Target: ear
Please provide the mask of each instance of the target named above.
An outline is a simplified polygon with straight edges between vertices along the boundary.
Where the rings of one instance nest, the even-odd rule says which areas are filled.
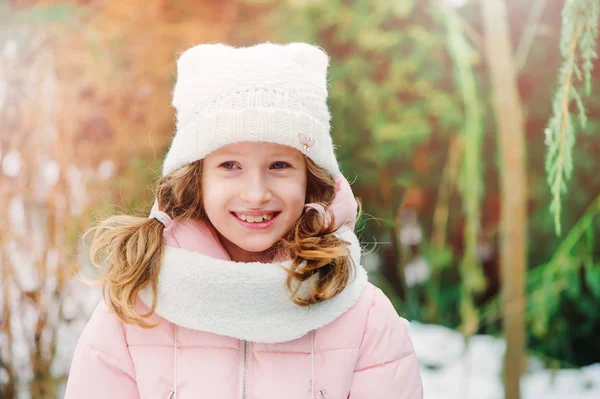
[[[195,75],[202,73],[206,68],[211,66],[215,62],[220,60],[230,54],[233,49],[234,48],[226,44],[219,43],[215,44],[202,44],[189,48],[180,55],[177,61],[177,73],[179,77],[183,77],[186,80]]]
[[[285,46],[287,50],[291,55],[293,60],[307,72],[314,75],[326,77],[327,70],[329,63],[329,57],[323,50],[315,46],[305,43],[291,43]]]
[[[202,44],[189,48],[180,55],[177,61],[177,80],[172,93],[172,105],[178,109],[184,109],[192,107],[197,103],[193,101],[194,95],[197,95],[198,91],[194,86],[195,77],[200,76],[214,70],[213,64],[219,62],[230,54],[233,49],[230,45],[220,44]]]

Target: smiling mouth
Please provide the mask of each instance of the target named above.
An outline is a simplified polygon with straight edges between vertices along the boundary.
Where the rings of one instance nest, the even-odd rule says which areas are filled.
[[[238,213],[232,212],[233,215],[238,219],[245,222],[250,223],[260,223],[267,222],[271,220],[277,216],[281,212],[276,212],[266,213],[262,215],[247,215],[242,213]]]

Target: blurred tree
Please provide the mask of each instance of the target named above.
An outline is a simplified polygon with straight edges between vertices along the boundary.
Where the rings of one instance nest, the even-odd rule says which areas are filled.
[[[260,32],[237,30],[231,39],[242,44],[265,40],[304,40],[322,45],[331,56],[330,79],[330,103],[332,114],[332,130],[342,168],[370,214],[362,220],[362,237],[367,246],[376,248],[381,258],[381,278],[373,272],[372,279],[395,298],[399,311],[410,317],[479,332],[501,333],[502,307],[498,295],[500,275],[500,225],[501,191],[504,160],[492,154],[501,154],[499,135],[484,134],[496,130],[489,71],[481,61],[486,47],[480,1],[451,3],[461,11],[453,13],[457,21],[450,21],[439,0],[389,2],[385,1],[243,0],[239,15],[251,15],[257,25],[268,27]],[[508,36],[514,50],[514,78],[521,103],[526,155],[528,225],[521,239],[536,238],[520,245],[528,250],[523,265],[531,264],[532,276],[546,275],[544,270],[562,242],[553,235],[553,219],[547,217],[547,207],[551,201],[544,171],[545,148],[538,143],[550,115],[549,100],[560,60],[558,31],[564,2],[537,0],[530,2],[507,2]],[[588,364],[600,358],[600,349],[589,351],[594,345],[591,336],[582,337],[583,331],[600,324],[587,304],[595,298],[592,291],[581,288],[582,301],[559,295],[561,286],[575,290],[588,282],[566,276],[586,276],[578,252],[585,247],[570,247],[577,261],[551,272],[559,285],[548,279],[527,279],[527,300],[537,297],[535,306],[529,301],[526,308],[528,323],[552,322],[553,329],[527,329],[531,350],[577,364]],[[600,177],[595,168],[600,142],[589,135],[583,135],[574,164],[573,185],[580,188],[563,200],[563,224],[575,227],[600,192]],[[423,256],[430,270],[430,280],[405,288],[403,281],[405,265]],[[600,98],[587,98],[589,132],[599,127]],[[596,262],[599,247],[589,244],[586,256]],[[475,268],[464,268],[465,261],[475,247]],[[473,295],[477,313],[461,307]],[[591,242],[597,242],[597,224],[589,223]],[[477,114],[481,124],[481,138],[465,134],[477,131]],[[421,237],[406,246],[401,241],[407,237]],[[482,271],[485,276],[485,290],[480,293]],[[410,296],[416,300],[415,306],[406,304]],[[476,181],[479,172],[486,189]],[[577,323],[587,326],[577,332]],[[370,218],[378,223],[365,223]]]
[[[501,160],[501,190],[502,200],[500,246],[501,244],[500,263],[502,275],[503,330],[507,345],[503,371],[505,394],[505,399],[518,399],[520,395],[520,381],[525,361],[525,327],[524,322],[526,267],[527,224],[526,193],[525,126],[521,101],[517,85],[517,70],[510,40],[507,10],[504,0],[482,0],[481,4],[485,37],[485,51],[490,74],[493,102]]]
[[[441,15],[433,13],[411,1],[396,2],[380,1],[350,1],[340,2],[302,1],[270,2],[245,0],[245,9],[264,8],[266,3],[279,5],[269,11],[266,21],[273,25],[282,39],[316,42],[325,47],[332,59],[330,70],[330,100],[332,115],[332,133],[342,168],[353,183],[355,191],[380,225],[363,224],[363,241],[381,246],[383,284],[387,283],[400,297],[407,298],[404,280],[404,263],[416,256],[410,248],[403,249],[401,239],[404,229],[402,217],[403,211],[420,213],[435,205],[422,188],[438,186],[441,176],[433,172],[443,169],[444,157],[430,157],[430,152],[445,147],[451,137],[463,128],[460,95],[455,94],[452,82],[452,71],[439,66],[449,63]],[[268,36],[253,36],[253,41],[268,40]],[[403,34],[398,34],[398,27],[403,27]]]
[[[61,324],[66,321],[62,308],[68,286],[69,269],[64,267],[68,254],[75,252],[76,244],[72,236],[80,207],[80,175],[77,170],[70,168],[70,148],[61,144],[68,140],[69,131],[61,128],[66,120],[56,99],[63,95],[57,81],[56,42],[53,33],[72,21],[73,7],[63,6],[49,6],[31,11],[11,11],[3,4],[0,8],[0,40],[4,50],[0,56],[0,148],[3,157],[0,178],[0,209],[7,221],[0,226],[0,260],[2,283],[0,294],[2,298],[0,344],[2,359],[0,365],[5,376],[0,385],[0,397],[15,397],[25,386],[32,398],[51,398],[57,395],[57,382],[61,376],[52,373],[52,364],[57,356],[56,345]],[[47,23],[47,29],[38,28]]]
[[[475,51],[464,34],[464,24],[454,8],[442,5],[441,9],[444,14],[446,24],[448,44],[448,51],[453,61],[453,67],[457,84],[457,89],[461,95],[464,108],[464,126],[460,132],[460,146],[462,162],[457,181],[462,197],[462,204],[465,221],[465,227],[463,233],[464,250],[460,264],[461,276],[463,283],[460,306],[461,328],[466,337],[472,336],[479,330],[479,320],[473,299],[474,295],[481,293],[485,289],[486,283],[477,253],[481,231],[481,202],[484,192],[482,177],[483,173],[481,151],[481,146],[483,135],[483,117],[480,104],[480,96],[477,91],[477,83],[473,68],[475,61]]]
[[[60,160],[53,199],[25,205],[25,209],[41,209],[42,232],[68,227],[66,236],[53,242],[63,249],[55,274],[70,269],[73,253],[86,251],[75,246],[78,232],[113,207],[146,214],[152,201],[147,185],[157,177],[162,152],[174,127],[169,103],[177,53],[198,42],[225,41],[239,45],[268,40],[305,40],[323,45],[331,56],[330,91],[333,133],[341,165],[369,214],[361,221],[363,242],[381,254],[383,279],[373,271],[370,278],[385,289],[403,314],[471,332],[498,332],[502,313],[497,294],[500,187],[497,145],[492,118],[488,69],[481,62],[485,44],[479,1],[466,2],[450,19],[438,0],[351,0],[127,1],[42,1],[0,2],[0,57],[16,56],[15,61],[0,63],[0,156],[2,160],[0,210],[23,209],[13,198],[17,190],[34,193],[25,183],[50,176],[36,169],[44,159],[28,151],[22,177],[9,177],[14,151],[42,148],[44,156]],[[559,61],[557,30],[564,2],[508,2],[508,31],[515,48],[517,79],[526,128],[530,222],[528,263],[532,265],[527,282],[527,316],[530,350],[567,365],[581,365],[600,360],[600,351],[593,333],[600,326],[597,302],[600,297],[598,226],[600,179],[596,166],[600,142],[588,133],[599,128],[600,97],[586,97],[587,127],[579,136],[570,196],[562,198],[561,221],[567,233],[562,241],[554,235],[554,221],[546,216],[549,196],[543,167],[546,149],[539,145],[539,134],[548,123],[552,93]],[[3,295],[1,345],[14,338],[15,310],[6,318],[13,269],[5,245],[16,233],[6,227],[0,235]],[[30,375],[13,366],[11,350],[1,346],[2,372],[29,383]],[[57,118],[55,137],[62,139],[57,149],[39,128],[48,114],[48,102]],[[405,265],[424,264],[430,269],[430,279],[420,283],[405,281]],[[47,374],[46,340],[37,341],[32,328],[32,353],[37,352],[41,383]],[[51,101],[37,90],[49,81],[54,85]],[[53,265],[55,254],[47,249],[38,249]],[[482,271],[486,273],[485,292],[479,293]],[[590,72],[592,82],[600,78],[597,67]],[[21,237],[23,249],[34,245]],[[42,310],[45,304],[26,299],[17,303],[39,303]],[[53,382],[65,376],[55,370]]]
[[[82,288],[69,276],[75,262],[82,261],[76,255],[88,253],[79,240],[80,232],[89,226],[92,218],[105,216],[114,206],[146,215],[153,200],[147,185],[157,177],[162,152],[169,140],[174,124],[170,100],[177,53],[199,41],[223,41],[231,32],[237,9],[235,1],[177,2],[156,0],[131,2],[103,1],[37,1],[0,3],[0,152],[2,171],[0,175],[0,210],[10,218],[0,229],[0,312],[2,322],[0,333],[1,374],[0,397],[12,397],[21,392],[29,392],[33,399],[58,397],[69,367],[70,354],[60,353],[71,348],[65,341],[79,334],[89,314],[86,299],[97,300],[89,291],[79,292]],[[56,347],[62,336],[63,348]]]

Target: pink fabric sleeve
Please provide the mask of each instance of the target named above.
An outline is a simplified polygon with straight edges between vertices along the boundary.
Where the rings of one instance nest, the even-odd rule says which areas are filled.
[[[399,316],[390,301],[379,288],[374,288],[372,306],[369,313],[351,386],[349,399],[382,399],[386,398],[403,399],[423,399],[423,392],[421,377],[412,342],[407,331],[408,322]]]
[[[107,399],[138,399],[139,395],[136,384],[133,363],[128,350],[122,323],[115,315],[109,312],[105,303],[101,300],[84,330],[78,342],[74,355],[66,387],[65,399]]]

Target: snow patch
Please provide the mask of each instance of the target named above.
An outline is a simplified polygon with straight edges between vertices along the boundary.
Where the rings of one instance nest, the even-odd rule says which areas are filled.
[[[412,322],[409,331],[420,366],[424,389],[424,399],[504,399],[504,393],[502,377],[503,357],[507,346],[503,339],[485,335],[477,335],[465,340],[460,333],[442,326]],[[595,399],[600,398],[600,363],[578,369],[566,369],[552,370],[544,369],[539,359],[533,358],[529,362],[529,370],[521,379],[521,391],[523,399]]]

